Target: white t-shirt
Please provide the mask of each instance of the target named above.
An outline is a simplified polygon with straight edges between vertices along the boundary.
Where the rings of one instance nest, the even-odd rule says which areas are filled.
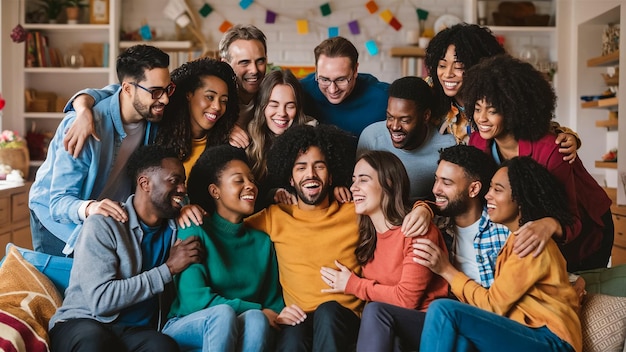
[[[479,226],[480,218],[474,223],[467,227],[462,227],[456,226],[457,234],[454,241],[455,245],[455,260],[454,265],[457,270],[461,271],[471,279],[479,283],[481,282],[478,266],[476,259],[476,252],[474,246],[474,239],[479,230]]]

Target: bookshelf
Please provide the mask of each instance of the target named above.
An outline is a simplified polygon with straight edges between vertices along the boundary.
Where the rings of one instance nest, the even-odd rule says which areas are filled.
[[[18,79],[14,87],[18,93],[15,101],[18,112],[22,119],[24,131],[45,134],[53,133],[64,115],[61,111],[68,98],[81,89],[88,87],[98,88],[117,81],[115,62],[119,52],[120,5],[121,0],[112,0],[108,2],[109,22],[104,24],[89,24],[89,16],[85,16],[76,24],[68,24],[62,19],[57,23],[29,23],[26,14],[41,6],[37,0],[25,0],[20,2],[21,23],[31,36],[38,37],[39,41],[29,42],[28,37],[26,42],[20,46],[19,65],[16,65]],[[70,55],[80,56],[83,61],[73,67],[67,65]],[[37,165],[38,158],[32,158],[31,166]]]

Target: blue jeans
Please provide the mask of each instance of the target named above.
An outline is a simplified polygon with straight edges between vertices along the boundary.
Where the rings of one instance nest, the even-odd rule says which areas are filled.
[[[30,210],[30,223],[33,245],[33,249],[38,252],[46,253],[51,255],[65,257],[66,255],[61,251],[65,248],[65,243],[53,234],[40,222],[38,218],[32,210]]]
[[[370,351],[398,351],[409,350],[414,351],[419,348],[422,329],[424,324],[426,313],[413,309],[405,308],[390,304],[378,302],[369,302],[365,307],[362,315],[357,345],[357,351],[361,352]]]
[[[162,332],[172,337],[179,345],[182,351],[200,351],[204,352],[213,351],[264,351],[267,347],[271,330],[268,320],[260,310],[249,310],[237,316],[233,308],[224,304],[207,308],[183,317],[176,317],[169,320],[165,325]]]
[[[527,351],[558,352],[575,351],[570,344],[562,340],[546,327],[532,328],[507,318],[467,304],[448,299],[439,299],[432,302],[429,306],[421,339],[420,350],[425,352],[438,351],[496,351],[500,350],[525,352]]]

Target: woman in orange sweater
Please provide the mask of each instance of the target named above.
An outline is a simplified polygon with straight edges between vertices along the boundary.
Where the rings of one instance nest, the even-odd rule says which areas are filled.
[[[337,261],[335,263],[339,270],[327,267],[321,269],[322,279],[331,287],[322,291],[332,293],[343,292],[371,302],[366,305],[363,313],[357,346],[357,350],[371,350],[380,351],[400,348],[394,342],[399,341],[403,347],[415,349],[419,346],[419,334],[416,334],[416,326],[422,325],[427,307],[435,298],[448,296],[448,285],[444,279],[433,273],[427,268],[413,262],[411,239],[404,236],[401,230],[402,220],[410,210],[409,193],[409,178],[402,163],[393,153],[382,151],[368,151],[358,158],[353,174],[351,190],[359,223],[359,243],[355,252],[358,262],[362,267],[362,278]],[[393,326],[383,329],[384,333],[379,334],[380,328],[378,314],[384,309],[395,309],[405,311],[413,317],[407,324],[389,324],[406,326],[406,329],[393,330]],[[431,223],[425,237],[446,253],[443,237],[437,228]]]
[[[582,333],[578,316],[579,302],[576,292],[569,283],[565,260],[555,242],[549,241],[542,252],[535,257],[531,256],[520,257],[512,251],[517,229],[527,222],[546,217],[553,217],[566,225],[574,220],[568,209],[564,188],[545,168],[529,157],[517,157],[505,162],[492,178],[489,191],[486,196],[488,213],[492,221],[505,225],[512,232],[497,257],[494,282],[489,289],[484,288],[453,267],[448,260],[446,254],[437,249],[437,245],[426,239],[417,239],[415,246],[416,262],[428,267],[450,283],[452,291],[461,302],[446,299],[434,302],[429,308],[422,334],[420,351],[553,351],[582,351]]]

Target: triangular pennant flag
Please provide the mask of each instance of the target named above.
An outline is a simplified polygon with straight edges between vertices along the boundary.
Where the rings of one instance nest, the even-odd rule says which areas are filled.
[[[326,3],[320,6],[320,10],[322,14],[322,16],[326,16],[330,15],[332,11],[331,12],[330,4],[328,3]]]
[[[204,3],[204,4],[199,10],[200,15],[203,17],[207,17],[213,10],[213,9],[208,3]]]
[[[308,34],[309,32],[308,25],[308,21],[306,20],[297,20],[297,30],[298,34]]]
[[[357,20],[354,20],[350,22],[349,21],[348,26],[351,33],[351,34],[356,35],[360,34],[360,29],[359,24]]]
[[[373,56],[377,55],[379,52],[379,51],[378,47],[374,40],[370,40],[365,43],[365,46],[369,54]]]
[[[266,16],[265,23],[270,24],[271,24],[275,23],[277,15],[275,12],[268,10],[266,12]]]
[[[241,0],[239,3],[240,7],[245,10],[253,3],[253,0]]]
[[[396,31],[399,31],[401,29],[402,25],[394,16],[389,23]]]
[[[329,27],[328,30],[328,37],[330,38],[339,36],[339,28],[337,27]]]
[[[219,29],[221,33],[224,33],[230,29],[230,28],[234,25],[227,20],[224,20],[220,26]]]
[[[387,23],[391,23],[390,22],[393,17],[393,15],[389,9],[387,9],[385,10],[378,15]]]
[[[365,5],[368,10],[370,14],[374,14],[377,10],[378,12],[378,6],[375,1],[372,0],[368,2],[367,1],[366,5]]]

